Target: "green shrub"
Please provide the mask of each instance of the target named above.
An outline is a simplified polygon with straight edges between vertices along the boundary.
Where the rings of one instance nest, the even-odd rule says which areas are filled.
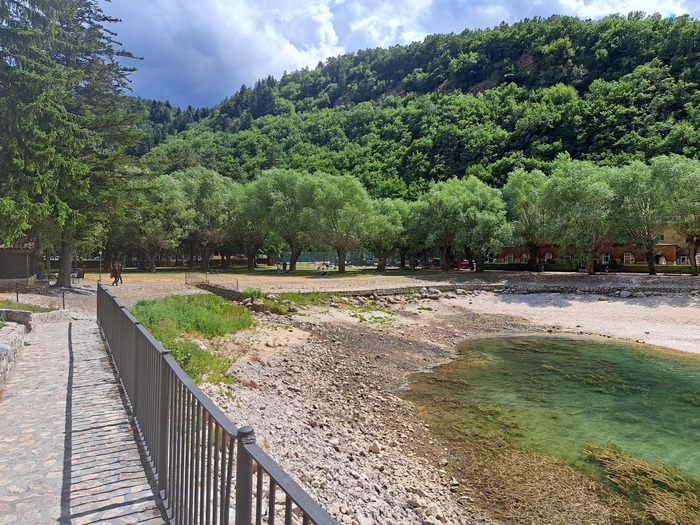
[[[249,288],[241,291],[241,300],[250,299],[263,299],[265,294],[259,289]]]
[[[211,382],[221,381],[228,382],[225,374],[231,363],[230,359],[218,357],[203,349],[191,339],[209,339],[248,328],[253,325],[253,319],[245,307],[233,304],[213,294],[197,294],[186,296],[173,296],[160,299],[140,301],[131,310],[132,314],[143,324],[164,347],[170,350],[173,356],[187,374],[197,383],[205,379]]]

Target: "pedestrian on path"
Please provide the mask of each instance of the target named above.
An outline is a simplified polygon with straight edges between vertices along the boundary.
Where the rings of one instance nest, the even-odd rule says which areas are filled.
[[[112,280],[112,286],[118,286],[119,282],[119,278],[120,278],[118,269],[116,263],[113,263],[111,268],[110,277]]]

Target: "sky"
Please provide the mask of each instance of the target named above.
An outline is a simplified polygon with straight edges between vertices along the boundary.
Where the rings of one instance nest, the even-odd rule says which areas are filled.
[[[467,29],[488,29],[504,22],[512,24],[525,18],[546,17],[556,14],[576,16],[582,19],[596,19],[615,13],[625,15],[634,11],[670,16],[686,14],[700,20],[700,2],[696,0],[400,0],[223,0],[100,0],[103,12],[122,21],[113,27],[125,49],[144,59],[127,64],[139,68],[131,75],[133,95],[169,102],[174,106],[213,107],[239,90],[242,85],[253,86],[257,80],[271,75],[278,79],[285,73],[308,67],[312,68],[327,58],[363,49],[407,44],[437,33],[459,33]]]

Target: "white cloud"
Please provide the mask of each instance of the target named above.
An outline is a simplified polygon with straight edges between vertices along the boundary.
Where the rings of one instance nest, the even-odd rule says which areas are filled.
[[[389,1],[375,2],[365,1],[353,1],[353,8],[357,18],[349,24],[352,31],[362,33],[365,41],[376,47],[386,47],[400,43],[409,43],[423,38],[427,34],[422,22],[429,18],[430,10],[433,4],[433,0],[406,0],[400,3]]]
[[[457,32],[467,29],[494,27],[503,21],[513,23],[527,17],[564,14],[587,18],[596,18],[615,13],[626,14],[632,11],[658,12],[664,16],[688,13],[696,18],[700,13],[700,6],[696,0],[531,0],[404,0],[177,0],[115,0],[103,5],[105,12],[123,19],[116,29],[127,50],[145,58],[133,78],[136,93],[149,98],[168,99],[179,105],[213,105],[235,92],[244,83],[251,86],[258,79],[307,66],[312,67],[329,57],[370,47],[385,47],[422,40],[427,34]]]
[[[610,14],[618,13],[625,16],[631,12],[640,11],[650,14],[657,13],[667,16],[688,13],[690,9],[688,2],[681,0],[652,0],[643,2],[639,0],[559,0],[560,5],[567,14],[573,14],[581,18],[588,19],[595,19],[603,17]]]

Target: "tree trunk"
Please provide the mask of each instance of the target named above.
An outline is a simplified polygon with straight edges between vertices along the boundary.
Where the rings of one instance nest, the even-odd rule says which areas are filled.
[[[156,273],[156,254],[151,254],[148,250],[144,250],[143,253],[144,263],[145,269],[152,273]]]
[[[698,252],[699,243],[697,242],[689,245],[689,253],[691,269],[691,276],[698,276],[698,266],[696,257]]]
[[[244,251],[247,261],[247,271],[254,271],[256,266],[256,261],[255,261],[257,253],[257,247],[251,247],[244,244]]]
[[[400,252],[400,269],[402,270],[406,270],[406,264],[407,254],[405,251],[401,251],[403,252]]]
[[[448,272],[449,270],[449,264],[447,260],[447,256],[451,248],[451,246],[448,246],[444,247],[440,247],[440,258],[441,268],[443,272]]]
[[[540,253],[540,246],[529,245],[527,246],[529,254],[530,254],[529,267],[531,271],[535,272],[538,270],[538,266],[540,261],[539,253]]]
[[[474,257],[475,265],[475,272],[483,272],[484,270],[484,259],[483,257],[479,255],[475,255]]]
[[[386,270],[387,262],[387,258],[385,255],[384,257],[380,257],[378,263],[377,268],[377,272],[383,272]]]
[[[590,275],[595,275],[595,254],[594,254],[589,257],[587,264],[587,274]]]
[[[201,265],[202,267],[202,271],[206,272],[210,271],[209,262],[211,252],[211,248],[209,242],[205,242],[202,247],[201,253],[202,259]]]
[[[74,242],[72,237],[63,237],[61,243],[61,254],[58,279],[55,286],[60,287],[71,288],[71,275],[72,267],[73,245]]]
[[[340,273],[344,273],[345,271],[345,259],[347,254],[347,250],[343,249],[336,249],[337,254],[338,258],[338,272]]]
[[[644,254],[647,262],[648,270],[648,274],[651,275],[656,275],[657,273],[655,260],[653,250],[649,251]]]
[[[289,266],[289,271],[295,271],[296,269],[297,262],[303,250],[303,248],[298,248],[294,249],[291,249],[290,261]]]

